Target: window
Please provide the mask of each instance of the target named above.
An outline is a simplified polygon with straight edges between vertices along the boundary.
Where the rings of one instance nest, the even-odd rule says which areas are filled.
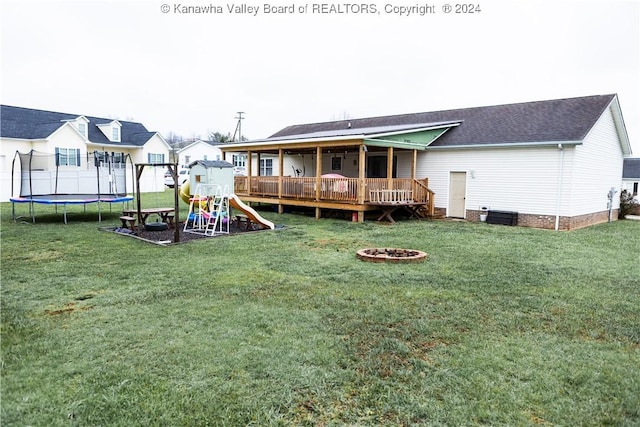
[[[342,169],[342,158],[340,157],[332,157],[331,160],[331,167],[332,171],[341,171]]]
[[[79,149],[71,148],[61,148],[55,147],[56,161],[56,166],[80,166],[80,153]]]
[[[164,163],[164,154],[152,153],[148,153],[148,163],[151,164]]]
[[[202,156],[204,157],[203,160],[206,161],[208,160],[207,155]]]
[[[124,153],[120,152],[112,152],[112,162],[114,167],[117,168],[124,168],[125,166],[125,158]]]
[[[120,129],[117,127],[113,127],[112,130],[112,141],[120,141]]]
[[[260,175],[263,176],[272,176],[273,174],[273,159],[261,159],[260,162]]]
[[[638,182],[634,182],[633,185],[633,196],[637,196],[638,194],[638,184],[639,186]]]
[[[188,156],[185,156],[185,165],[189,165],[190,163],[190,156],[186,155]]]
[[[96,166],[100,166],[104,165],[107,161],[108,157],[108,152],[97,151],[96,150],[95,155]]]
[[[233,166],[236,167],[245,167],[246,165],[246,157],[242,155],[233,155],[232,160]]]
[[[86,125],[85,123],[78,123],[78,131],[85,137],[87,136],[86,131],[87,130]]]
[[[94,162],[96,166],[107,166],[118,169],[121,169],[125,167],[125,157],[124,153],[120,152],[111,152],[111,153],[104,151],[96,151],[92,153],[87,153],[87,162]]]

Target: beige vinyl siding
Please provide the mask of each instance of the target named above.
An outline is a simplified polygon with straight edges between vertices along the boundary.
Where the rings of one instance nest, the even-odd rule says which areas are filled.
[[[20,162],[16,158],[16,169],[13,178],[13,189],[15,194],[11,194],[12,186],[12,167],[16,151],[23,153],[27,153],[32,149],[43,151],[46,149],[46,142],[41,142],[33,143],[35,141],[18,139],[1,139],[0,143],[2,150],[4,160],[2,165],[0,165],[0,202],[8,202],[10,197],[17,196],[20,189]]]
[[[496,210],[511,210],[523,213],[555,215],[557,210],[560,153],[558,147],[505,148],[487,148],[432,151],[419,153],[417,176],[429,178],[429,187],[436,193],[435,200],[436,207],[447,208],[449,197],[449,172],[454,171],[467,172],[466,209],[477,210],[481,206],[487,206]],[[564,157],[563,192],[559,213],[564,216],[568,211],[568,199],[571,157],[572,153],[571,149],[565,149]]]
[[[161,166],[145,167],[140,178],[140,190],[142,193],[149,192],[163,192],[167,188],[164,184],[164,174],[168,167]],[[148,164],[148,154],[160,154],[164,155],[164,162],[169,164],[169,149],[163,140],[156,134],[145,143],[142,150],[135,150],[131,152],[132,160],[134,164],[139,163]],[[127,182],[132,184],[136,181],[127,176]],[[115,151],[115,147],[110,149],[110,147],[105,149],[111,151]]]
[[[607,194],[611,187],[615,187],[617,192],[614,198],[614,209],[619,208],[619,200],[623,161],[623,156],[610,107],[602,115],[585,139],[584,144],[576,147],[571,188],[571,210],[570,215],[574,216],[588,213],[604,211],[607,209]]]
[[[60,128],[51,135],[48,139],[49,140],[46,148],[36,148],[37,151],[43,150],[47,153],[54,154],[56,147],[61,148],[71,148],[79,150],[84,161],[87,151],[93,151],[92,149],[88,149],[84,138],[72,127],[74,126],[69,123]]]

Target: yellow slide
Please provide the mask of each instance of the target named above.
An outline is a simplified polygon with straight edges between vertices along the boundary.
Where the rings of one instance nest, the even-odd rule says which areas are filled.
[[[191,201],[190,189],[190,185],[188,181],[187,181],[180,187],[179,196],[186,204],[190,205]],[[204,199],[200,199],[200,207],[204,208],[206,205],[206,198]]]
[[[237,209],[241,211],[253,222],[258,223],[263,226],[273,230],[275,227],[274,223],[266,219],[261,216],[252,208],[244,203],[234,194],[229,196],[229,203],[232,208]]]
[[[190,203],[190,186],[189,181],[187,181],[180,187],[179,196],[188,206]]]

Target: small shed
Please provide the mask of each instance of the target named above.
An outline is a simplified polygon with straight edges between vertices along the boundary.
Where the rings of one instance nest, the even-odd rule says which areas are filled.
[[[220,160],[211,161],[207,160],[198,160],[189,164],[190,172],[190,184],[191,192],[193,193],[198,190],[198,186],[209,186],[205,193],[215,192],[215,187],[219,186],[223,193],[230,194],[234,193],[234,185],[233,164],[226,161]]]

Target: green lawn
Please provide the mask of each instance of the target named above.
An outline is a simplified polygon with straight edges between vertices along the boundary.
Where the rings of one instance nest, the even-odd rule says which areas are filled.
[[[36,224],[12,222],[10,204],[1,204],[2,363],[1,420],[2,426],[87,426],[390,425],[640,425],[640,221],[619,221],[570,232],[554,232],[523,228],[440,221],[403,221],[393,225],[370,222],[361,223],[264,212],[264,216],[283,226],[281,230],[210,239],[163,247],[99,230],[95,207],[70,207],[69,225],[62,224],[61,214],[43,215],[49,208],[38,205]],[[430,254],[427,262],[409,265],[364,263],[355,258],[357,248],[394,246],[422,250]],[[172,196],[145,195],[145,204],[159,205]],[[119,225],[118,213],[105,214],[102,225]]]

